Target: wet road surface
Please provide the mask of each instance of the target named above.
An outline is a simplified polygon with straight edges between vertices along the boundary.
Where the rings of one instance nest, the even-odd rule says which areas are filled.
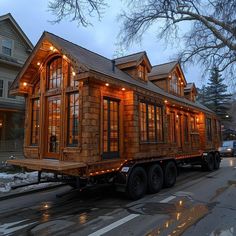
[[[69,187],[62,187],[56,190],[52,190],[19,197],[14,199],[5,200],[0,202],[0,235],[55,235],[59,236],[70,235],[88,235],[92,236],[103,235],[160,235],[167,236],[187,235],[196,236],[203,235],[216,236],[229,236],[236,235],[236,158],[224,158],[220,170],[209,173],[201,171],[199,167],[190,168],[192,167],[181,168],[181,172],[174,187],[162,190],[158,194],[146,195],[143,199],[136,201],[129,201],[123,194],[115,192],[110,186],[104,186],[87,190],[82,192],[74,192],[61,197],[56,197],[56,194],[62,194],[69,190]]]

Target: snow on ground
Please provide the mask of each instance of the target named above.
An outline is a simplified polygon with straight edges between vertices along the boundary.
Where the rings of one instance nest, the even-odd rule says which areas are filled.
[[[12,189],[11,187],[13,186],[30,183],[35,182],[37,182],[38,178],[38,172],[34,171],[36,172],[24,172],[12,174],[5,172],[0,172],[0,193],[6,193],[11,191]],[[34,189],[43,188],[47,186],[54,185],[56,184],[54,183],[40,183],[42,184],[37,184],[20,188],[20,191],[26,191]],[[42,174],[41,178],[44,179],[48,177],[53,177],[53,174],[47,173],[42,173]]]

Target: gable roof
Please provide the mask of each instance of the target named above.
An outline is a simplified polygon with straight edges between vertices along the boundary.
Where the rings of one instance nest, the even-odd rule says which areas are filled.
[[[146,83],[133,79],[130,75],[124,72],[115,66],[113,70],[113,61],[105,57],[84,48],[66,40],[60,37],[48,32],[44,32],[31,54],[28,58],[21,71],[17,76],[10,89],[14,89],[16,84],[27,69],[33,59],[36,52],[40,47],[41,43],[45,40],[47,40],[52,43],[55,47],[69,58],[78,62],[90,70],[106,75],[121,82],[125,83],[134,88],[135,86],[161,95],[168,99],[172,99],[188,105],[202,109],[208,112],[213,113],[213,112],[201,104],[197,104],[186,99],[187,98],[178,97],[174,95],[168,93],[163,90],[149,81]]]
[[[174,61],[170,62],[162,64],[156,65],[152,67],[152,71],[149,73],[149,77],[156,76],[161,77],[165,77],[169,75],[179,62],[177,61]]]
[[[115,63],[115,65],[120,65],[133,62],[134,63],[136,64],[141,63],[142,58],[144,60],[145,58],[148,66],[149,71],[151,71],[152,67],[152,66],[147,55],[146,51],[142,51],[137,53],[132,54],[117,58],[114,59]]]
[[[0,16],[0,21],[7,20],[9,20],[17,31],[21,36],[24,40],[27,45],[28,45],[30,49],[33,49],[34,46],[33,45],[29,39],[18,24],[15,20],[11,14],[12,13],[10,13]]]

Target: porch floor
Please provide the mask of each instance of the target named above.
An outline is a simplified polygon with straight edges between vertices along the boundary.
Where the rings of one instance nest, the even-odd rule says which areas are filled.
[[[86,164],[81,162],[74,162],[62,161],[51,159],[16,159],[14,160],[8,160],[7,163],[10,164],[18,166],[25,167],[29,169],[40,171],[43,170],[47,170],[62,171],[74,169],[82,167],[86,167]]]

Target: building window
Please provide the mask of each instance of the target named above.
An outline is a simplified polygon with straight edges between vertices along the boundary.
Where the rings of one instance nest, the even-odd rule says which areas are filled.
[[[40,102],[39,98],[37,98],[32,100],[32,119],[31,136],[31,144],[34,145],[38,145],[39,143],[39,116],[40,106]]]
[[[206,124],[207,138],[208,141],[212,141],[212,128],[211,119],[209,118],[206,119]]]
[[[144,65],[139,65],[138,68],[138,77],[142,79],[142,80],[146,80],[146,69]]]
[[[176,119],[175,114],[174,112],[170,112],[169,117],[168,123],[169,131],[169,139],[170,143],[176,143]]]
[[[175,93],[176,94],[181,94],[181,89],[179,80],[176,74],[172,75],[172,76],[170,80],[170,91]]]
[[[6,55],[11,56],[12,54],[12,50],[13,44],[12,40],[8,39],[2,39],[2,53]]]
[[[76,73],[71,65],[70,67],[69,65],[69,72],[68,70],[69,78],[69,83],[68,83],[70,87],[74,88],[75,87],[77,88],[79,85],[79,81],[75,79],[77,78]]]
[[[103,101],[103,153],[104,151],[103,156],[105,158],[112,158],[119,157],[119,101],[111,98],[104,98]]]
[[[0,80],[0,97],[3,97],[3,89],[4,81],[2,80]]]
[[[187,142],[189,141],[189,135],[188,120],[188,116],[186,115],[184,115],[184,141]]]
[[[163,141],[163,134],[162,115],[162,108],[153,104],[149,104],[145,102],[140,102],[140,133],[141,141],[146,142],[158,142]]]
[[[78,132],[79,114],[79,93],[77,92],[73,93],[70,93],[68,97],[68,128],[67,132],[68,134],[68,138],[67,142],[68,146],[76,146],[78,143]]]
[[[12,83],[11,81],[8,81],[8,93],[7,97],[13,99],[17,98],[15,97],[17,96],[10,95],[10,87]]]
[[[60,57],[56,57],[58,58],[54,58],[48,65],[48,89],[60,88],[61,87],[62,79],[62,58]]]

